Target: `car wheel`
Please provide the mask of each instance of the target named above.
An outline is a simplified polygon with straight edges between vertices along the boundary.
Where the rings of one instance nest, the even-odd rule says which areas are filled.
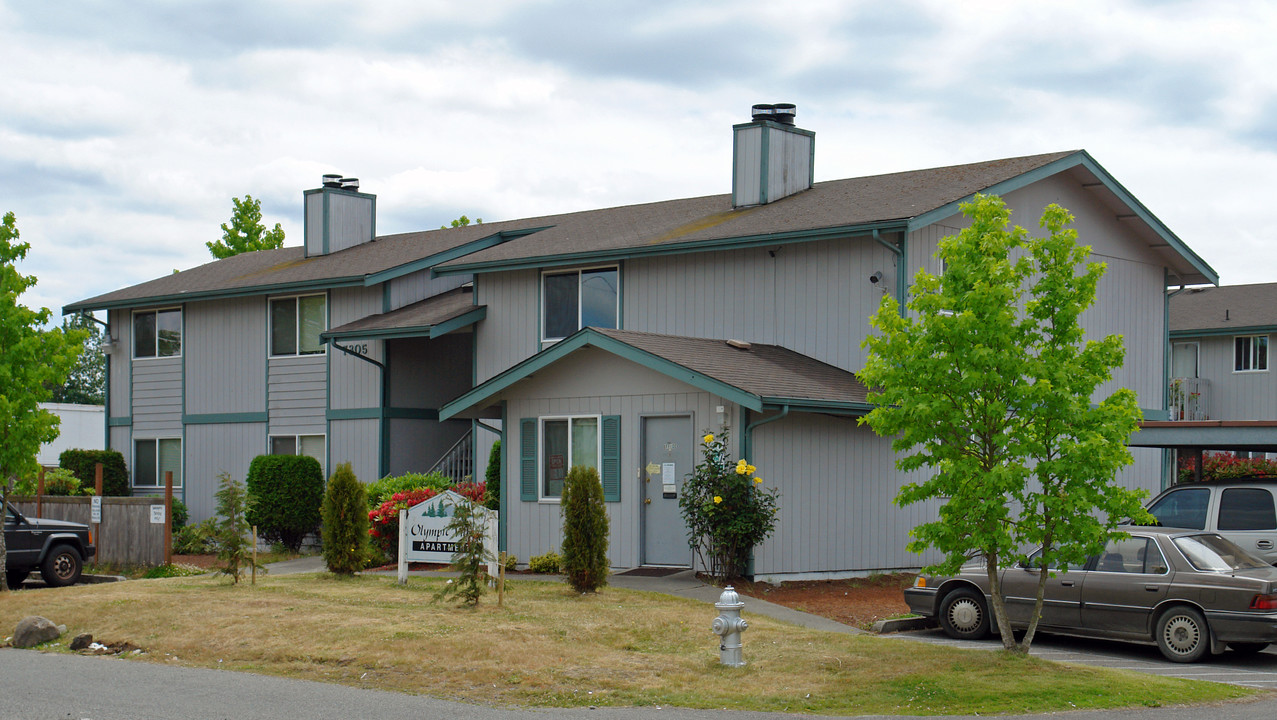
[[[76,549],[68,545],[59,545],[50,551],[41,566],[41,575],[47,585],[51,587],[61,587],[75,584],[80,578],[82,570],[82,560]]]
[[[1205,619],[1199,611],[1189,607],[1181,606],[1172,608],[1161,615],[1157,623],[1156,638],[1160,650],[1165,657],[1174,662],[1197,662],[1208,654],[1210,647],[1210,631]]]
[[[1249,642],[1241,643],[1229,643],[1228,647],[1236,653],[1240,655],[1250,655],[1258,653],[1268,647],[1269,643]]]
[[[977,639],[985,637],[989,631],[989,618],[985,601],[981,594],[969,588],[960,588],[946,595],[941,603],[939,621],[942,628],[949,636],[958,639]]]
[[[29,574],[30,570],[11,570],[6,573],[6,579],[7,587],[11,590],[15,590],[22,586],[23,583]]]

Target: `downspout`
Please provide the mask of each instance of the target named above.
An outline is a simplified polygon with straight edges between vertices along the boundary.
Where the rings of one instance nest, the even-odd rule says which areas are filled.
[[[782,411],[777,415],[772,416],[747,425],[744,431],[742,441],[742,455],[747,461],[752,459],[753,431],[760,426],[780,420],[786,417],[790,411],[790,406],[786,404],[782,406]]]
[[[875,228],[872,232],[873,239],[896,256],[896,270],[895,293],[900,315],[903,317],[905,312],[905,286],[907,279],[906,254],[908,231],[907,227],[900,230],[901,236],[899,247],[882,238],[879,229]]]
[[[333,338],[328,338],[327,343],[336,350],[374,365],[380,369],[380,405],[378,421],[379,425],[379,462],[378,473],[379,477],[384,477],[387,472],[389,448],[389,443],[386,425],[386,416],[387,398],[386,365],[341,345]],[[327,443],[331,448],[331,441]]]

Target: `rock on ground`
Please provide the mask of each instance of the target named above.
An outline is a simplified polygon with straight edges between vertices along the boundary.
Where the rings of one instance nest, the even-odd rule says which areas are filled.
[[[58,626],[46,618],[39,616],[27,616],[20,620],[15,629],[12,641],[13,648],[29,648],[58,638],[65,630],[65,626]]]

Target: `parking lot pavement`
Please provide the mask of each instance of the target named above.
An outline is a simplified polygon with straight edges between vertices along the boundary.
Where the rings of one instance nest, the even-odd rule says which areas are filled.
[[[1268,690],[1277,690],[1277,653],[1271,648],[1255,655],[1241,656],[1228,652],[1200,663],[1173,663],[1164,659],[1156,646],[1087,639],[1056,635],[1038,634],[1029,649],[1032,656],[1059,662],[1123,669],[1168,677],[1212,681]],[[974,650],[1000,651],[1002,642],[995,636],[979,641],[954,640],[937,629],[882,635],[903,641],[922,642]]]

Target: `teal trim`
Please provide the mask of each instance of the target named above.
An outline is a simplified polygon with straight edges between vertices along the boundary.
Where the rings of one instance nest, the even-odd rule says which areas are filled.
[[[105,355],[105,364],[104,401],[105,405],[104,420],[104,449],[111,450],[111,437],[110,428],[112,427],[110,415],[111,401],[111,386],[112,382],[111,367],[111,354]],[[109,343],[110,338],[109,325],[106,336]]]
[[[741,123],[733,125],[733,130],[742,129],[757,126],[768,128],[772,128],[790,133],[804,135],[814,138],[815,132],[794,126],[784,124],[770,120],[758,120],[745,123]]]
[[[602,417],[601,439],[602,455],[600,465],[601,480],[605,502],[621,502],[621,415],[606,415]]]
[[[378,407],[372,408],[334,409],[330,408],[326,410],[325,416],[327,421],[342,420],[371,419],[380,419],[382,416],[382,408]]]
[[[182,420],[184,425],[225,424],[262,423],[268,422],[268,412],[240,412],[238,413],[217,413],[189,414],[183,413]]]
[[[390,424],[387,419],[387,411],[390,403],[389,394],[389,367],[390,355],[389,350],[383,341],[383,363],[379,374],[380,415],[378,433],[379,431],[380,447],[378,466],[378,477],[385,477],[389,474],[390,440]]]
[[[908,243],[909,231],[905,229],[901,231],[900,246],[900,251],[897,263],[897,274],[896,293],[900,316],[905,316],[905,307],[907,299],[907,287],[909,280],[908,255]]]
[[[623,320],[624,314],[624,293],[625,283],[624,278],[625,274],[624,261],[619,261],[617,265],[617,280],[618,284],[617,293],[617,321],[616,325],[617,329],[624,329],[624,324]]]
[[[863,403],[836,401],[826,401],[797,398],[763,397],[762,401],[768,409],[788,407],[795,411],[843,415],[863,415],[873,410],[875,406],[869,403]]]
[[[475,309],[431,327],[429,337],[433,339],[440,337],[456,330],[476,324],[486,318],[487,306],[477,306]]]
[[[440,419],[447,419],[482,402],[486,401],[510,386],[583,347],[589,346],[598,348],[738,404],[762,411],[763,405],[759,397],[723,382],[608,337],[590,328],[585,328],[501,373],[440,409]]]
[[[1002,182],[992,185],[979,193],[989,195],[1004,195],[1074,167],[1082,166],[1093,175],[1140,219],[1147,225],[1209,283],[1219,285],[1218,273],[1193,251],[1085,151],[1078,151],[1060,159]],[[910,232],[960,212],[960,204],[971,201],[973,194],[926,212],[909,220],[908,227]],[[1193,278],[1178,278],[1191,281]]]
[[[335,469],[332,460],[332,450],[334,443],[332,429],[333,411],[331,402],[332,384],[332,363],[333,353],[325,352],[326,379],[325,388],[325,418],[326,446],[326,467],[330,472]]]
[[[187,413],[186,380],[188,376],[187,369],[187,362],[188,350],[187,343],[189,339],[189,335],[187,331],[187,309],[185,305],[181,305],[182,342],[181,365],[181,411],[183,418],[187,417]],[[185,441],[183,437],[183,457],[185,454]]]
[[[752,459],[753,442],[752,441],[754,430],[763,425],[783,419],[790,413],[790,406],[786,405],[781,408],[780,413],[745,426],[742,439],[742,457],[747,460]]]
[[[495,246],[516,238],[523,237],[547,229],[553,226],[542,226],[517,230],[502,231],[390,269],[368,275],[365,280],[365,285],[372,285],[405,276]]]
[[[520,501],[525,502],[534,502],[538,500],[537,485],[537,420],[533,418],[522,418],[520,422]]]
[[[128,427],[132,425],[132,419],[129,415],[122,417],[107,417],[106,424],[108,428],[113,427]],[[109,437],[109,430],[108,432],[108,439]]]
[[[385,418],[400,419],[411,419],[439,421],[439,413],[438,409],[430,408],[413,408],[389,407],[383,408],[383,415]]]
[[[671,243],[661,243],[632,247],[552,255],[533,256],[511,260],[456,264],[435,268],[434,275],[447,275],[494,272],[529,269],[543,269],[599,263],[615,263],[622,260],[655,256],[774,246],[780,244],[820,241],[831,238],[869,235],[876,229],[883,231],[899,231],[905,229],[905,225],[900,219],[852,225],[698,241]]]
[[[771,128],[764,122],[761,127],[759,195],[757,204],[761,205],[768,202],[769,178],[770,152],[770,134]]]
[[[1145,421],[1162,421],[1169,420],[1169,412],[1167,409],[1141,408],[1142,418]]]
[[[253,296],[268,294],[272,295],[326,290],[336,288],[363,286],[363,276],[351,277],[343,277],[264,285],[248,286],[206,291],[134,298],[89,305],[85,302],[64,306],[63,313],[84,310],[130,309],[134,307],[180,303]]]
[[[382,283],[382,312],[387,313],[391,311],[392,304],[390,283]],[[367,285],[367,280],[365,280],[365,284]]]
[[[739,144],[738,140],[740,132],[734,128],[732,135],[732,156],[733,160],[732,167],[732,180],[731,191],[732,203],[733,209],[741,205],[738,193],[738,182],[737,184],[739,153]]]
[[[1188,339],[1200,337],[1215,337],[1236,336],[1269,334],[1277,332],[1277,326],[1271,325],[1258,325],[1256,326],[1246,326],[1231,328],[1219,328],[1192,330],[1182,330],[1172,331],[1168,334],[1170,339]]]
[[[508,521],[509,509],[513,507],[513,503],[510,485],[508,481],[509,474],[507,469],[508,447],[507,438],[508,416],[506,404],[503,400],[501,404],[501,429],[499,435],[501,445],[500,456],[500,491],[498,521],[498,545],[500,550],[508,552]]]
[[[264,326],[265,330],[264,335],[264,385],[263,410],[269,414],[270,408],[270,370],[271,330],[270,305],[268,296],[261,296],[262,306],[260,310],[265,318]],[[269,438],[269,426],[266,433]]]
[[[813,132],[808,133],[811,140],[809,144],[809,174],[807,186],[810,189],[814,184],[814,158],[815,152],[814,148],[815,140],[815,133]]]

